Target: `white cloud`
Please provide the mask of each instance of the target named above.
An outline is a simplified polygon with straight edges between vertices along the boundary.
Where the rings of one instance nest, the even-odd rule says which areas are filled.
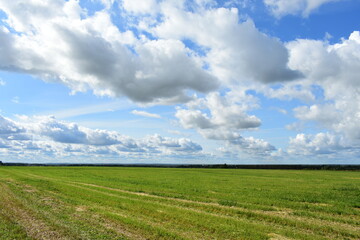
[[[271,110],[274,110],[278,112],[284,114],[282,115],[287,115],[288,113],[288,111],[284,109],[276,107],[272,107],[274,108],[271,108]]]
[[[0,115],[0,135],[3,139],[4,135],[7,139],[8,137],[8,135],[15,134],[23,133],[25,131],[23,127],[19,126],[15,122],[8,118],[6,118]]]
[[[309,107],[305,106],[298,107],[294,109],[294,115],[299,119],[305,121],[317,121],[323,126],[330,127],[330,129],[332,125],[337,123],[341,121],[342,115],[341,117],[341,112],[337,111],[335,107],[331,104],[332,105],[328,104],[329,105],[313,105]]]
[[[104,5],[107,10],[111,8],[111,6],[118,0],[96,0],[94,1],[98,1],[100,2]]]
[[[217,88],[217,79],[204,70],[191,54],[191,50],[187,49],[181,41],[172,39],[150,40],[146,38],[137,38],[129,31],[122,32],[112,23],[110,14],[105,11],[99,11],[91,16],[87,16],[85,10],[81,9],[77,1],[70,1],[66,2],[61,0],[40,2],[36,1],[7,1],[1,0],[0,7],[8,16],[8,26],[22,34],[14,34],[3,26],[0,32],[1,37],[0,58],[0,69],[30,73],[48,81],[58,81],[68,86],[74,91],[81,91],[92,90],[97,95],[125,96],[134,101],[146,103],[166,101],[179,102],[187,101],[189,97],[186,93],[187,89],[206,93]]]
[[[205,53],[205,57],[203,59],[209,66],[210,71],[216,76],[224,81],[237,82],[252,80],[266,83],[290,80],[300,77],[299,73],[291,70],[287,68],[288,56],[287,51],[281,43],[276,39],[268,36],[258,31],[251,20],[240,21],[237,8],[228,9],[224,8],[213,8],[196,12],[187,12],[180,8],[167,4],[163,4],[162,8],[164,16],[164,22],[153,28],[149,27],[149,31],[162,38],[189,39],[193,41],[203,49]]]
[[[305,155],[313,157],[320,155],[326,155],[326,157],[348,159],[354,158],[358,157],[360,146],[360,107],[358,103],[360,100],[360,85],[358,81],[360,74],[356,69],[360,69],[360,35],[358,31],[354,31],[349,37],[336,44],[330,44],[326,40],[322,41],[316,40],[300,39],[288,43],[287,46],[290,54],[289,67],[300,72],[304,75],[304,80],[295,82],[300,85],[300,87],[309,91],[317,91],[317,97],[311,101],[308,101],[308,105],[299,106],[293,109],[294,115],[299,121],[287,126],[290,130],[300,131],[306,127],[311,126],[307,123],[315,123],[316,129],[326,129],[327,133],[309,134],[299,134],[295,137],[290,139],[289,146],[286,152],[289,157],[299,155]],[[284,83],[284,86],[290,85],[295,83]]]
[[[6,84],[6,82],[0,78],[0,86],[5,86]]]
[[[231,101],[228,97],[222,97],[217,93],[211,93],[204,100],[203,104],[207,107],[210,112],[210,115],[207,114],[198,109],[178,109],[175,115],[180,121],[181,125],[185,128],[206,129],[221,129],[234,130],[254,128],[260,126],[261,122],[256,116],[252,115],[246,115],[244,107]],[[194,104],[189,103],[190,107]]]
[[[116,100],[108,103],[98,104],[94,104],[78,107],[70,108],[42,113],[39,115],[52,115],[60,119],[68,118],[85,115],[106,112],[110,112],[119,110],[124,109],[128,109],[135,105],[128,101],[127,101]]]
[[[237,6],[243,8],[248,8],[253,9],[254,7],[254,3],[252,1],[254,0],[226,0],[224,4],[225,7]]]
[[[256,139],[252,137],[245,138],[240,135],[239,131],[242,130],[251,129],[259,127],[261,123],[260,119],[252,115],[245,114],[248,107],[249,106],[240,104],[241,100],[245,100],[247,96],[234,98],[234,93],[231,92],[223,97],[216,93],[211,93],[204,99],[199,99],[195,100],[195,104],[191,102],[188,103],[188,109],[178,109],[175,115],[179,120],[180,124],[187,129],[194,129],[206,139],[225,141],[228,147],[251,154],[263,155],[270,154],[276,148],[262,139]],[[195,109],[197,105],[199,109]]]
[[[188,139],[184,138],[174,139],[175,138],[162,137],[156,134],[151,136],[146,137],[141,141],[143,145],[150,149],[153,148],[155,149],[158,148],[163,152],[166,154],[181,153],[194,153],[198,152],[202,150],[202,147]]]
[[[277,99],[289,101],[289,100],[298,99],[304,102],[312,102],[315,100],[315,96],[312,92],[312,89],[310,84],[303,80],[298,80],[300,81],[294,81],[290,83],[281,84],[281,85],[275,88],[263,85],[264,86],[258,86],[255,88],[257,92],[262,93],[267,97],[270,98],[277,98]]]
[[[264,3],[269,9],[273,15],[279,18],[286,15],[296,15],[300,14],[304,17],[307,17],[313,12],[321,6],[328,3],[332,2],[345,1],[343,0],[264,0]]]
[[[123,2],[122,6],[126,11],[137,14],[152,14],[158,11],[158,6],[156,2],[156,0],[122,0]]]
[[[330,154],[335,154],[340,151],[347,150],[351,147],[345,145],[344,140],[341,138],[329,133],[319,133],[315,135],[297,134],[295,138],[291,138],[290,141],[288,151],[290,154],[305,155]]]
[[[146,136],[140,139],[135,139],[121,134],[115,131],[111,131],[86,128],[76,124],[57,120],[53,117],[43,116],[30,117],[24,116],[19,116],[19,122],[0,116],[0,148],[4,149],[8,152],[6,156],[15,156],[19,154],[26,156],[30,159],[36,153],[43,156],[49,155],[53,155],[57,157],[68,156],[79,156],[91,158],[96,155],[113,156],[130,156],[135,154],[139,159],[143,159],[149,156],[153,157],[158,156],[195,155],[200,154],[202,150],[201,146],[186,138],[175,138],[163,137],[157,134]]]
[[[12,98],[11,101],[16,104],[19,104],[20,102],[20,98],[17,96],[16,96]]]
[[[360,126],[358,123],[360,120],[360,105],[358,104],[360,100],[360,85],[358,79],[360,79],[360,72],[357,70],[360,69],[360,35],[358,31],[354,31],[347,39],[343,39],[341,43],[331,45],[325,41],[319,41],[299,39],[288,44],[290,55],[289,66],[292,68],[302,72],[306,78],[307,82],[320,87],[323,92],[325,103],[317,103],[310,106],[304,106],[294,109],[295,116],[302,121],[312,121],[317,123],[321,126],[355,141],[360,140]]]
[[[145,117],[154,118],[158,118],[158,119],[162,117],[158,114],[151,113],[144,111],[132,110],[134,111],[131,111],[132,114]]]
[[[173,135],[185,136],[189,136],[189,134],[183,132],[178,130],[167,130],[167,132]]]
[[[234,159],[238,159],[235,163],[239,164],[239,159],[243,163],[248,163],[250,164],[255,162],[260,163],[267,163],[271,162],[276,154],[282,150],[280,149],[278,150],[273,146],[267,142],[261,139],[257,139],[253,137],[244,137],[238,136],[237,138],[230,141],[225,141],[222,147],[218,148],[216,154],[220,154],[221,158],[227,160]]]
[[[240,137],[237,138],[233,140],[230,140],[230,143],[234,146],[238,147],[241,150],[251,154],[264,155],[268,155],[272,153],[272,152],[276,150],[276,148],[269,143],[262,139],[257,139],[253,137],[248,137],[246,138]]]

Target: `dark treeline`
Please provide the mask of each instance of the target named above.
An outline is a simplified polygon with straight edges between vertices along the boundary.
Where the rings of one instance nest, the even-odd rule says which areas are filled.
[[[356,170],[360,170],[360,164],[352,165],[325,164],[321,165],[313,165],[291,164],[271,164],[267,165],[261,164],[202,164],[68,164],[64,163],[54,164],[50,163],[46,164],[18,163],[4,163],[0,161],[0,165],[7,166],[66,166],[77,167],[75,166],[83,167],[87,166],[92,167],[149,167],[172,168],[199,168],[222,169],[273,169],[296,170]]]

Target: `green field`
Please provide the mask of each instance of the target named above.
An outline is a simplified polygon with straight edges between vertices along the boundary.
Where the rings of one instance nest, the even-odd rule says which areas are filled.
[[[221,169],[185,169],[98,167],[0,167],[0,239],[285,239],[360,239],[360,172],[352,171],[257,170]]]

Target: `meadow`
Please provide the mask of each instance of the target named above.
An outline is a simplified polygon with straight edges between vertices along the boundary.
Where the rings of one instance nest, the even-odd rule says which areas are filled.
[[[119,167],[8,167],[0,167],[0,239],[228,239],[360,239],[360,171],[278,170],[204,169],[139,168]]]

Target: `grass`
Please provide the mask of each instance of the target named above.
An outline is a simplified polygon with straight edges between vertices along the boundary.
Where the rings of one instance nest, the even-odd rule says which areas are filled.
[[[360,239],[360,172],[328,171],[209,169],[126,168],[110,167],[0,167],[0,239]]]

